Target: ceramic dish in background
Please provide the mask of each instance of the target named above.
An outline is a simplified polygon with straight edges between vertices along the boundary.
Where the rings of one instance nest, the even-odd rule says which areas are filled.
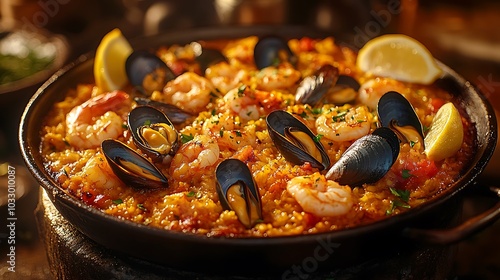
[[[10,28],[6,28],[0,25],[0,117],[3,121],[0,125],[0,159],[5,160],[10,160],[20,158],[18,150],[17,137],[17,131],[22,111],[33,94],[36,92],[37,88],[66,63],[70,52],[69,46],[64,37],[59,35],[53,34],[44,29],[34,30],[29,30],[18,25]],[[22,71],[28,75],[16,75]],[[15,80],[11,77],[16,76]]]
[[[19,92],[24,89],[29,88],[35,85],[39,85],[57,70],[61,68],[68,58],[69,48],[67,43],[64,37],[50,33],[48,31],[41,29],[34,32],[18,27],[7,29],[0,26],[0,96],[3,100],[8,96],[12,99],[16,99]],[[19,71],[25,71],[20,74]]]

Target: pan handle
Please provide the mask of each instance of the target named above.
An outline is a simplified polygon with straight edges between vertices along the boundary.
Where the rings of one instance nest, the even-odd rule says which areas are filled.
[[[446,245],[458,242],[463,240],[482,230],[492,224],[498,219],[500,218],[500,200],[490,209],[478,215],[467,220],[461,224],[455,227],[447,229],[428,229],[406,228],[402,231],[403,236],[416,240],[431,244]],[[500,199],[500,188],[494,187],[490,187],[490,190],[496,194]]]

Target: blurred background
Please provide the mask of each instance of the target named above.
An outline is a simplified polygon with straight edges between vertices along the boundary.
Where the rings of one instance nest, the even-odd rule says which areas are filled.
[[[130,0],[0,0],[0,42],[6,38],[7,31],[15,28],[30,32],[41,33],[49,37],[54,36],[68,48],[55,54],[66,63],[85,53],[95,50],[102,36],[114,28],[119,27],[128,39],[144,35],[151,35],[163,32],[193,29],[199,27],[267,24],[278,25],[300,25],[322,30],[331,34],[353,48],[359,48],[371,38],[388,33],[403,33],[418,39],[428,47],[433,55],[479,87],[493,105],[496,111],[500,111],[500,21],[500,2],[495,0],[356,0],[340,0],[336,1],[320,0],[297,1],[277,0],[188,0],[176,1]],[[18,247],[18,267],[36,275],[49,277],[43,246],[39,243],[34,219],[32,213],[37,201],[37,186],[27,174],[24,178],[17,140],[17,130],[21,114],[30,97],[48,76],[22,87],[3,90],[0,84],[0,162],[20,166],[17,181],[27,189],[17,205],[26,209],[26,217],[20,223],[18,236],[25,246]],[[457,279],[495,279],[500,273],[500,263],[499,243],[500,224],[498,222],[487,230],[460,244],[455,267]],[[487,186],[499,186],[500,152],[497,151],[480,180],[480,184]],[[464,217],[470,216],[493,203],[473,196],[464,202]],[[0,246],[4,247],[5,228],[0,228]],[[0,189],[4,195],[6,184],[3,180]],[[6,164],[1,164],[0,175],[5,172]],[[0,276],[8,272],[0,266]],[[0,260],[6,257],[2,248]]]

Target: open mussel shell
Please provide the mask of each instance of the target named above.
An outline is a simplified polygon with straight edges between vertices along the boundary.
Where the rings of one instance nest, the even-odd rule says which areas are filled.
[[[197,52],[195,59],[198,63],[202,74],[204,74],[207,68],[218,63],[223,62],[228,62],[227,58],[220,51],[215,49],[201,48],[199,52],[198,54]]]
[[[138,106],[131,111],[128,116],[128,126],[131,132],[135,144],[145,153],[155,161],[158,162],[168,163],[179,147],[179,135],[172,123],[164,113],[153,107],[149,106]]]
[[[395,133],[390,128],[382,127],[377,129],[371,134],[363,136],[357,140],[345,151],[337,162],[330,168],[325,176],[328,179],[336,181],[342,185],[348,185],[352,187],[361,185],[367,183],[373,183],[381,179],[389,170],[399,155],[399,140]]]
[[[222,206],[227,210],[233,210],[242,224],[249,228],[253,227],[257,223],[262,220],[262,210],[260,195],[251,173],[249,169],[245,163],[237,159],[226,159],[217,166],[216,173],[217,184],[216,189]]]
[[[307,104],[314,106],[325,96],[332,86],[336,83],[339,76],[339,70],[335,67],[331,65],[325,64],[312,75],[304,78],[301,82],[297,89],[296,93],[295,98],[298,103]]]
[[[187,112],[176,106],[171,104],[155,101],[148,98],[139,97],[135,97],[134,100],[137,104],[145,106],[150,106],[155,108],[164,113],[173,124],[180,124],[184,123],[188,119],[193,117],[192,114]]]
[[[324,170],[330,166],[330,160],[324,148],[320,142],[316,140],[315,136],[309,128],[299,120],[287,112],[280,110],[270,112],[266,119],[269,134],[275,145],[286,160],[294,164],[299,165],[309,162],[311,166],[320,170]]]
[[[354,78],[350,76],[346,75],[339,75],[337,81],[334,86],[333,86],[325,97],[324,102],[325,103],[333,104],[338,105],[343,105],[351,102],[355,100],[358,94],[360,86],[359,82]]]
[[[136,188],[161,188],[168,187],[168,180],[156,166],[126,145],[119,141],[111,139],[103,141],[101,145],[104,154],[111,168],[116,176],[126,184]]]
[[[320,103],[325,103],[341,105],[351,102],[356,98],[360,85],[354,78],[346,75],[340,75],[338,68],[328,64],[322,66],[312,75],[304,78],[301,82],[296,91],[295,99],[299,103],[308,104],[314,107]]]
[[[126,74],[131,84],[145,94],[151,94],[154,90],[161,91],[167,82],[174,79],[175,75],[169,67],[157,56],[147,51],[134,51],[127,59],[125,65]]]
[[[288,62],[292,64],[292,65],[296,65],[298,59],[296,55],[292,52],[288,45],[286,40],[278,36],[268,36],[264,37],[261,37],[257,43],[254,48],[254,58],[255,64],[259,70],[270,66],[276,66],[283,62]]]
[[[377,109],[380,123],[384,127],[389,127],[397,134],[401,141],[406,142],[420,142],[423,146],[424,144],[423,140],[424,138],[422,125],[412,106],[406,98],[400,93],[393,91],[389,91],[380,98]]]

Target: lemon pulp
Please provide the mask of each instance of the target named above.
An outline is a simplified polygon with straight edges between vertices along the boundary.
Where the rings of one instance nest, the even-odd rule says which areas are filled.
[[[426,47],[416,40],[405,35],[397,34],[390,34],[375,38],[367,42],[361,49],[358,54],[357,61],[357,67],[364,72],[379,76],[387,77],[407,82],[425,84],[430,84],[443,73]]]
[[[459,150],[462,144],[464,135],[461,117],[455,106],[450,102],[448,102],[439,109],[434,118],[431,124],[431,126],[424,140],[426,154],[429,159],[437,161],[444,159],[453,155]]]
[[[106,34],[101,41],[97,49],[94,64],[94,76],[96,85],[104,91],[113,91],[122,88],[128,81],[128,80],[125,70],[125,64],[126,60],[133,50],[129,43],[119,29],[114,29]]]

